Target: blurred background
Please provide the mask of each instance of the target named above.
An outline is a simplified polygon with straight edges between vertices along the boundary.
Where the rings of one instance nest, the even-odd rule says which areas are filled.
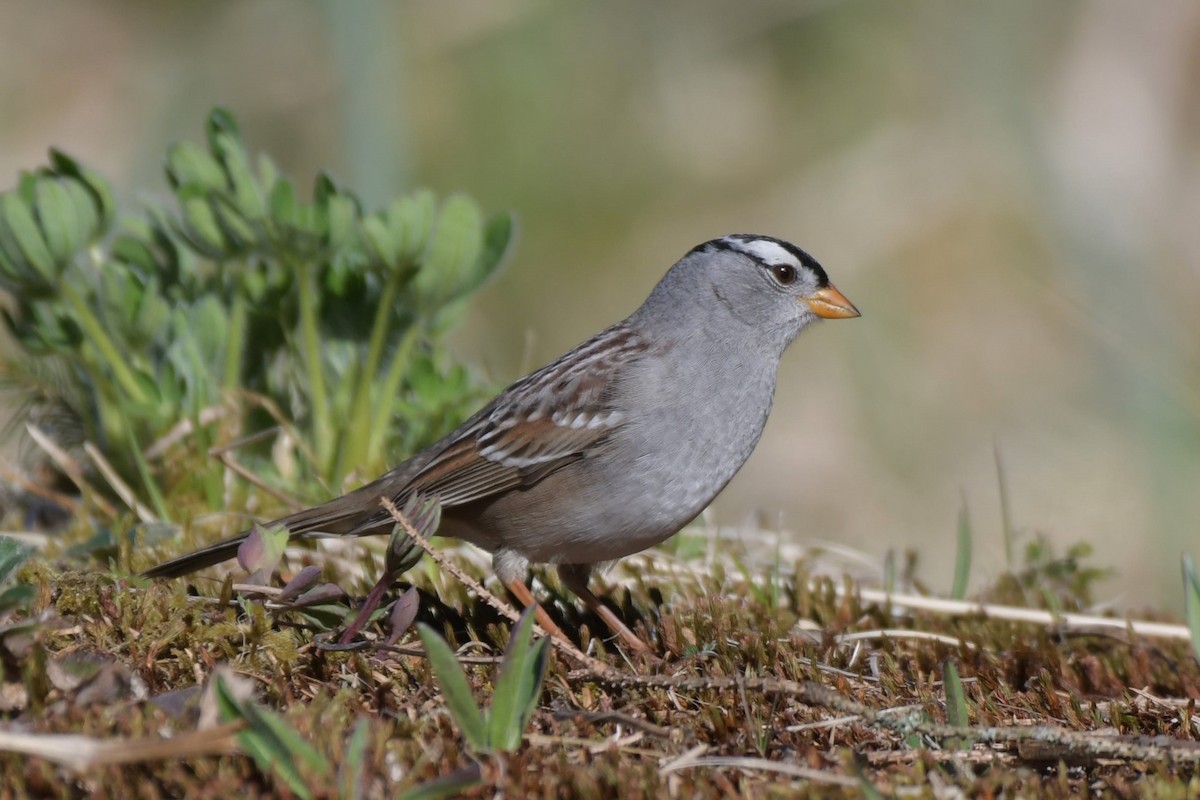
[[[457,352],[497,385],[509,382],[635,308],[668,266],[694,244],[728,232],[768,232],[812,251],[864,316],[807,332],[786,356],[774,414],[756,454],[711,511],[718,525],[766,525],[800,541],[836,541],[880,559],[887,550],[915,549],[932,589],[950,586],[957,514],[966,503],[975,536],[974,588],[1005,568],[996,455],[1003,467],[1013,525],[1027,538],[1041,531],[1059,546],[1089,541],[1098,565],[1117,568],[1100,593],[1127,607],[1179,605],[1179,556],[1200,547],[1200,3],[1175,0],[1145,6],[1112,2],[938,2],[916,5],[828,0],[553,2],[549,0],[425,0],[403,3],[230,0],[192,4],[11,0],[0,6],[0,184],[7,187],[56,144],[99,170],[120,189],[127,209],[163,190],[162,159],[169,142],[202,138],[206,112],[219,103],[236,113],[252,151],[266,151],[303,186],[324,167],[373,204],[416,186],[468,192],[488,210],[514,209],[520,237],[507,268],[483,291],[455,338]]]

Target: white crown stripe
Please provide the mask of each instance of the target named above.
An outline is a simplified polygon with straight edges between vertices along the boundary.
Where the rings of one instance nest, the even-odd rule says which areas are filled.
[[[760,239],[745,240],[738,238],[727,238],[722,239],[731,247],[749,255],[759,261],[771,265],[784,263],[796,266],[800,266],[796,257],[785,248],[776,242]]]

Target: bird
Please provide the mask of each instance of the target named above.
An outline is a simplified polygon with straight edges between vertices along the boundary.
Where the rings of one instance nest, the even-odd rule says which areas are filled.
[[[650,648],[588,588],[593,569],[662,543],[699,515],[737,473],[757,445],[772,408],[781,358],[801,331],[817,320],[859,317],[859,311],[832,283],[817,260],[796,245],[772,236],[740,233],[714,238],[691,249],[670,268],[638,309],[547,365],[516,381],[446,436],[361,488],[269,523],[286,527],[290,539],[390,534],[395,520],[380,504],[383,497],[401,507],[414,495],[436,499],[442,507],[438,535],[460,539],[490,551],[495,574],[523,605],[534,608],[544,628],[561,636],[525,583],[531,564],[554,565],[563,586],[590,607],[631,650],[648,655]],[[145,570],[144,577],[177,577],[233,558],[248,530]]]

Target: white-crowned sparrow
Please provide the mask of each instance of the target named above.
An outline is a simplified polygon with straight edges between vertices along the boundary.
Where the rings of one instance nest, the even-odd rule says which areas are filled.
[[[441,534],[463,539],[492,552],[496,575],[527,605],[535,602],[524,582],[529,563],[556,564],[563,584],[588,604],[633,648],[645,647],[587,588],[592,565],[617,559],[661,543],[698,515],[738,471],[756,445],[770,412],[781,355],[804,327],[819,318],[849,318],[859,314],[810,255],[792,244],[765,235],[733,234],[696,246],[671,268],[638,310],[548,365],[515,382],[445,438],[356,491],[277,520],[296,537],[390,533],[394,522],[379,502],[385,496],[401,506],[413,492],[441,500]],[[174,577],[233,557],[246,532],[148,569],[148,577]]]

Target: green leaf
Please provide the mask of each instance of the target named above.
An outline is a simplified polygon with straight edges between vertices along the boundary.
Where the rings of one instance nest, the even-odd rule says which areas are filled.
[[[511,213],[506,212],[494,215],[489,219],[485,227],[483,247],[479,260],[479,273],[482,280],[491,274],[500,266],[512,243],[515,231],[515,219]]]
[[[231,253],[243,253],[258,246],[258,234],[254,226],[248,220],[247,216],[226,197],[218,195],[213,198],[212,204],[216,219],[226,239],[231,246]]]
[[[472,696],[470,684],[464,671],[446,642],[427,625],[419,624],[418,632],[430,662],[431,667],[439,682],[449,710],[471,748],[479,752],[486,752],[490,750],[488,735],[482,712]]]
[[[94,196],[83,182],[78,180],[70,180],[62,183],[74,213],[74,229],[68,232],[71,237],[70,246],[72,255],[86,247],[102,236],[101,221],[101,212],[98,208]]]
[[[357,220],[357,205],[352,198],[341,194],[337,194],[328,198],[326,202],[328,219],[328,226],[327,239],[329,246],[336,249],[340,248],[350,240]]]
[[[346,747],[344,759],[339,770],[339,784],[341,791],[340,797],[344,800],[361,800],[365,795],[364,780],[364,770],[369,728],[369,721],[367,717],[360,717],[357,721]]]
[[[1200,662],[1200,580],[1190,555],[1185,554],[1182,561],[1185,601],[1185,616],[1190,633],[1192,650],[1196,658]]]
[[[16,585],[8,588],[0,593],[0,614],[6,613],[7,611],[28,606],[35,596],[35,592],[33,587],[28,585]]]
[[[476,272],[483,246],[483,230],[482,215],[474,201],[462,195],[456,195],[449,198],[444,205],[432,238],[424,254],[423,263],[414,280],[414,288],[418,294],[419,312],[429,315],[477,283]]]
[[[387,225],[380,217],[372,215],[361,219],[360,226],[363,236],[375,258],[386,267],[395,268],[399,260],[399,251],[397,243]]]
[[[34,207],[37,213],[37,218],[48,249],[55,262],[64,266],[75,254],[76,242],[83,240],[87,237],[77,231],[79,222],[76,218],[75,207],[64,185],[54,177],[41,176],[34,185],[35,198]]]
[[[400,257],[408,261],[414,261],[425,248],[432,232],[437,212],[436,196],[430,190],[420,190],[410,195],[399,198],[387,209],[386,218],[388,227],[397,242]]]
[[[180,196],[180,201],[184,223],[183,231],[188,237],[190,243],[205,256],[218,260],[224,258],[227,245],[223,232],[207,197],[203,193],[183,191]]]
[[[285,178],[279,178],[272,186],[270,190],[269,203],[272,217],[278,222],[293,226],[296,222],[297,204],[294,185]]]
[[[533,616],[533,608],[527,608],[515,626],[501,667],[488,717],[490,744],[499,751],[512,752],[520,746],[525,728],[535,709],[540,693],[546,665],[546,640],[542,639],[531,645]]]
[[[220,107],[215,107],[210,112],[206,124],[206,132],[210,146],[215,152],[216,148],[215,140],[218,134],[226,134],[240,140],[242,138],[239,127],[233,114],[227,109]]]
[[[965,599],[969,580],[972,558],[972,539],[969,515],[965,499],[959,513],[957,529],[957,544],[954,577],[950,595],[953,599]]]
[[[44,279],[52,281],[57,280],[59,271],[36,223],[29,207],[17,192],[9,192],[0,197],[0,211],[26,262]]]
[[[226,173],[213,155],[192,142],[181,142],[171,146],[168,152],[166,174],[169,184],[176,189],[190,186],[207,192],[223,190],[227,187]]]
[[[0,536],[0,584],[7,580],[17,568],[33,554],[34,549],[9,536]]]
[[[253,171],[249,158],[240,138],[224,131],[214,135],[214,151],[218,156],[228,176],[236,209],[249,220],[260,220],[266,212],[266,203]]]
[[[241,703],[231,693],[219,674],[214,680],[215,695],[222,723],[240,720],[247,722],[248,728],[237,735],[238,744],[255,762],[262,772],[275,774],[284,781],[293,792],[302,798],[313,797],[297,766],[297,761],[302,762],[315,772],[325,774],[329,772],[329,764],[323,756],[297,734],[279,715],[250,703]]]
[[[93,207],[97,217],[97,229],[91,238],[98,238],[114,223],[116,211],[115,202],[111,188],[108,183],[95,172],[83,166],[76,160],[57,148],[50,148],[51,165],[54,171],[62,175],[72,178],[81,183],[91,196]]]
[[[475,763],[449,774],[424,783],[407,790],[398,796],[397,800],[443,800],[460,796],[468,790],[482,783],[482,769],[479,763]]]

